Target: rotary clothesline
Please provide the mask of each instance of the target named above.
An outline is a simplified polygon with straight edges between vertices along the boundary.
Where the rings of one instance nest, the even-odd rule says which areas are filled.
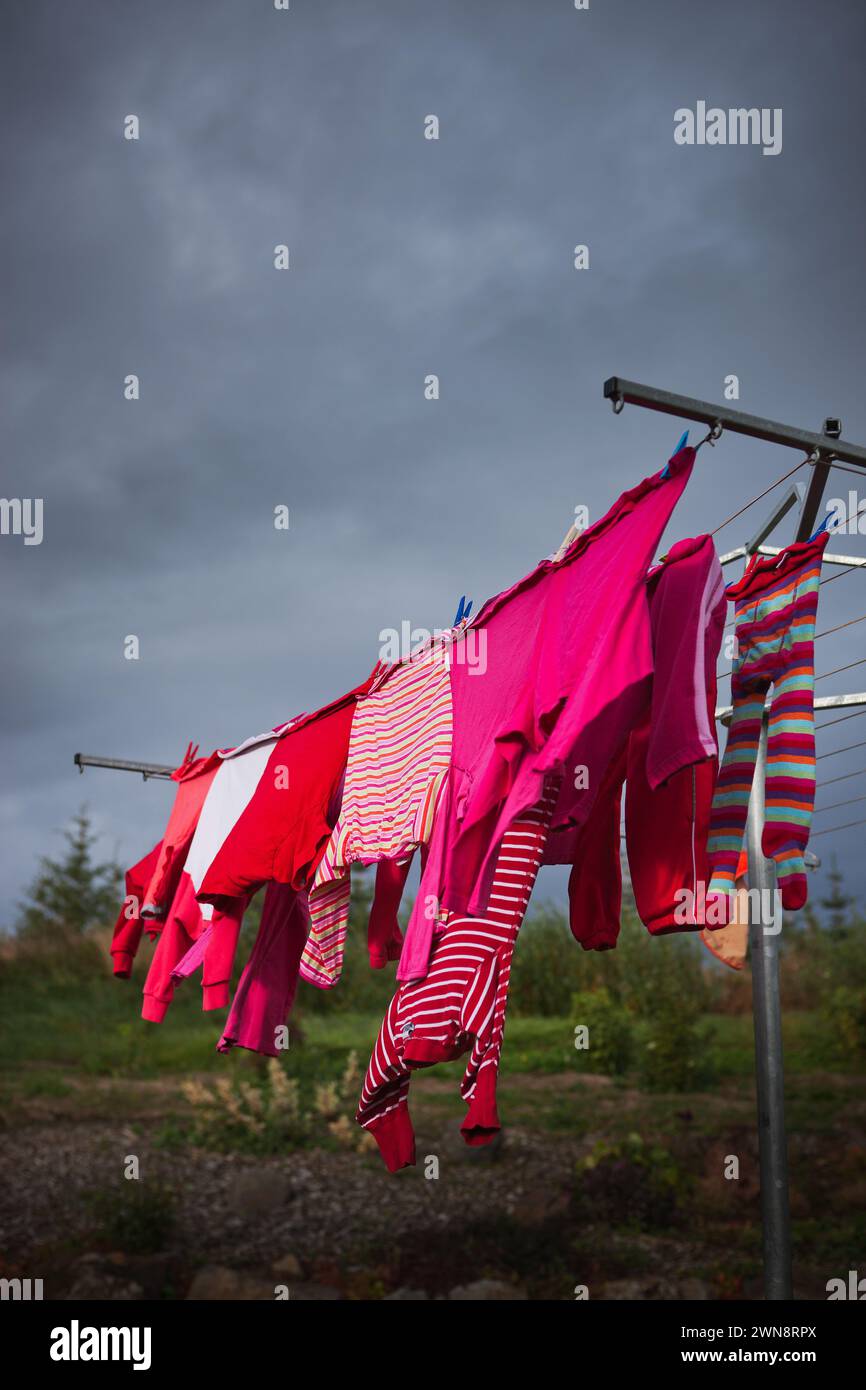
[[[779,923],[765,924],[760,913],[765,891],[772,893],[776,887],[775,863],[764,858],[762,847],[767,750],[768,710],[764,710],[747,818],[748,887],[759,891],[749,895],[749,938],[752,972],[765,1289],[768,1300],[786,1300],[792,1298],[792,1277],[787,1152],[784,1113],[784,1080],[779,983]],[[840,460],[866,469],[866,449],[841,440],[841,421],[827,418],[821,435],[614,377],[605,382],[604,393],[618,414],[627,403],[711,425],[711,431],[717,439],[724,430],[807,452],[801,462],[716,528],[720,530],[808,463],[813,473],[804,491],[795,483],[783,494],[750,541],[720,559],[723,565],[739,558],[749,559],[761,551],[767,537],[794,506],[800,505],[795,541],[807,541],[814,532],[830,468]],[[866,696],[828,697],[835,703],[866,704]],[[851,569],[861,566],[860,557],[837,557]]]
[[[738,433],[782,446],[807,450],[805,458],[716,527],[713,536],[807,465],[813,470],[808,485],[791,484],[750,540],[720,558],[723,566],[740,558],[779,554],[779,548],[765,545],[766,538],[794,506],[799,509],[795,539],[805,542],[813,533],[830,467],[853,463],[860,477],[866,465],[866,449],[841,440],[841,423],[827,419],[822,435],[614,377],[605,382],[604,393],[619,414],[627,403],[710,425],[709,433],[698,443],[714,445],[724,432]],[[791,1265],[786,1142],[784,1124],[782,1045],[778,971],[778,925],[763,922],[750,893],[749,916],[752,969],[765,1282],[767,1299],[791,1298]],[[756,901],[775,888],[775,863],[764,859],[761,842],[764,820],[767,732],[765,711],[747,820],[749,888],[758,890]],[[170,778],[174,769],[168,765],[76,754],[74,760],[80,771],[89,766],[140,773],[145,780]],[[814,709],[866,704],[866,694],[827,696],[814,700]],[[844,566],[842,573],[828,577],[823,583],[866,566],[866,558],[825,554],[824,563]],[[864,620],[864,615],[818,634],[823,637]],[[715,717],[727,724],[731,711],[720,708]],[[831,675],[863,663],[855,661],[824,674]],[[839,826],[815,833],[828,834],[848,826]],[[833,752],[842,753],[863,745],[854,744]],[[850,773],[831,782],[863,774]]]

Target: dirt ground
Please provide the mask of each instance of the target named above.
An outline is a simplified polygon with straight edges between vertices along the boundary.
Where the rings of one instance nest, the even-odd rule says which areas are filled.
[[[430,1078],[412,1111],[418,1135],[418,1166],[391,1176],[376,1155],[309,1147],[276,1157],[211,1152],[162,1137],[160,1119],[175,1102],[170,1086],[145,1080],[126,1090],[123,1121],[104,1118],[114,1094],[112,1082],[73,1083],[64,1097],[30,1099],[0,1136],[2,1274],[43,1279],[45,1298],[398,1298],[573,1299],[583,1291],[592,1299],[760,1298],[760,1223],[752,1102],[746,1095],[723,1104],[717,1096],[679,1098],[667,1142],[682,1175],[682,1193],[668,1209],[630,1200],[642,1181],[641,1169],[613,1164],[611,1182],[588,1202],[582,1162],[609,1130],[608,1116],[632,1111],[635,1129],[647,1128],[646,1100],[595,1077],[510,1077],[510,1121],[499,1140],[487,1148],[467,1149],[458,1133],[459,1117],[443,1084]],[[866,1268],[866,1248],[848,1249],[863,1227],[841,1232],[837,1245],[812,1229],[816,1213],[832,1201],[861,1212],[866,1208],[866,1117],[858,1098],[843,1137],[836,1128],[791,1137],[796,1297],[820,1299],[841,1258],[848,1268]],[[599,1126],[571,1134],[555,1117],[581,1107]],[[721,1176],[729,1153],[741,1156],[743,1174],[735,1184]],[[138,1179],[123,1178],[131,1159],[137,1160]]]

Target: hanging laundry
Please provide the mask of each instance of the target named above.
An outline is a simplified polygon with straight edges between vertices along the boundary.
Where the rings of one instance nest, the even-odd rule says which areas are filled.
[[[329,838],[338,811],[355,699],[367,690],[377,670],[364,683],[318,711],[300,717],[278,731],[259,736],[219,760],[220,767],[189,853],[189,870],[201,902],[216,905],[253,891],[271,880],[307,889]]]
[[[550,789],[538,806],[521,815],[504,835],[498,856],[486,917],[453,916],[437,938],[426,979],[401,985],[391,1001],[371,1057],[356,1118],[375,1137],[387,1167],[392,1172],[415,1162],[415,1138],[407,1105],[411,1070],[470,1054],[460,1091],[469,1108],[460,1131],[469,1146],[488,1144],[500,1127],[496,1103],[496,1085],[500,1061],[513,950],[540,864],[546,832],[556,799],[556,788]]]
[[[815,792],[814,697],[814,637],[822,559],[829,536],[824,531],[810,541],[793,543],[774,557],[753,556],[741,579],[727,590],[735,605],[736,653],[731,681],[733,712],[712,808],[709,853],[711,872],[707,908],[724,923],[729,913],[725,900],[733,895],[736,870],[743,840],[765,704],[771,685],[774,691],[768,717],[765,814],[762,847],[765,857],[775,859],[783,908],[792,912],[804,907],[808,891],[803,855],[808,842]]]
[[[184,872],[155,949],[143,990],[142,1017],[151,1022],[162,1022],[173,998],[176,980],[172,972],[209,925],[207,945],[203,955],[203,1011],[221,1008],[228,1006],[231,971],[239,932],[247,900],[238,898],[228,911],[216,911],[210,925],[203,918],[201,906],[196,900],[193,884],[188,874]]]
[[[713,929],[705,926],[701,932],[701,940],[714,956],[724,964],[735,970],[742,970],[747,956],[748,930],[748,902],[746,885],[738,881],[735,886],[735,892],[730,912],[730,921],[723,926]]]
[[[171,776],[179,785],[163,839],[160,853],[145,894],[143,916],[155,919],[154,932],[158,929],[176,894],[188,852],[204,802],[220,764],[215,752],[207,757],[185,761]]]
[[[216,766],[184,859],[182,877],[195,904],[194,910],[185,900],[174,920],[172,939],[154,962],[154,979],[146,1001],[147,1017],[162,1017],[176,983],[201,966],[204,1009],[226,1007],[229,1002],[229,983],[243,911],[252,894],[266,882],[301,889],[312,876],[338,813],[353,704],[358,693],[366,690],[378,671],[377,667],[365,683],[327,706],[214,755]],[[263,942],[252,963],[238,1008],[250,990],[275,927],[269,910]],[[294,972],[282,983],[293,998],[299,957],[286,956],[287,969]],[[233,1029],[240,1019],[246,1031],[243,1011],[232,1018]],[[276,911],[277,897],[271,897],[271,908]]]
[[[368,930],[368,948],[370,964],[373,969],[381,969],[390,961],[399,959],[402,950],[403,938],[398,918],[398,913],[411,864],[410,858],[401,863],[395,860],[383,859],[377,865],[374,896],[369,915]]]
[[[309,916],[305,896],[287,884],[271,883],[266,889],[259,930],[248,961],[242,973],[217,1050],[224,1053],[237,1046],[268,1056],[279,1057],[278,1032],[287,1022],[295,997],[301,952],[309,929]]]
[[[450,765],[452,726],[448,654],[451,648],[451,634],[431,638],[404,661],[383,671],[354,707],[341,809],[318,868],[310,897],[311,930],[301,961],[301,976],[322,989],[334,986],[340,977],[350,904],[350,872],[352,864],[369,865],[384,860],[407,870],[416,849],[428,842],[441,789]]]
[[[553,829],[578,826],[586,819],[624,736],[644,708],[653,660],[646,578],[668,520],[690,477],[696,452],[688,447],[671,459],[667,467],[623,494],[604,517],[577,537],[559,561],[545,560],[512,588],[486,603],[465,636],[485,634],[484,669],[460,658],[460,641],[452,654],[453,753],[420,890],[411,917],[397,975],[402,981],[424,978],[436,927],[427,907],[431,899],[450,912],[484,915],[490,890],[491,870],[503,833],[517,816],[540,799],[547,774],[562,774],[559,802],[553,816]]]
[[[126,897],[117,917],[112,936],[111,953],[113,961],[113,974],[119,978],[129,978],[141,938],[144,923],[141,914],[146,892],[159,858],[162,845],[161,840],[148,854],[126,872],[125,877]]]
[[[219,766],[201,811],[185,862],[185,870],[191,881],[195,894],[201,889],[205,875],[230,832],[253,797],[278,740],[274,732],[270,731],[246,740],[236,748],[219,753]],[[204,914],[209,918],[214,904],[209,898],[205,903],[209,910]]]
[[[625,780],[625,843],[638,916],[654,936],[701,928],[700,913],[707,882],[707,846],[711,807],[718,765],[715,729],[716,668],[727,608],[722,571],[711,537],[706,535],[678,542],[646,578],[654,667],[643,708],[631,730],[624,730],[621,747],[606,776],[588,819],[575,836],[549,835],[545,862],[573,862],[569,891],[571,931],[585,949],[604,950],[615,946],[620,928],[622,889],[620,838],[622,789]]]

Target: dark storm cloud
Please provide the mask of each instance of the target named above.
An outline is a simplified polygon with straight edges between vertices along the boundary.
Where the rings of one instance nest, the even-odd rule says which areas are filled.
[[[623,488],[659,465],[678,437],[678,424],[630,410],[613,421],[600,387],[612,372],[718,400],[728,372],[740,375],[743,408],[810,426],[838,411],[851,438],[866,439],[862,386],[863,14],[847,4],[593,3],[585,14],[560,3],[294,3],[285,15],[263,3],[33,3],[7,18],[2,89],[3,495],[45,498],[45,543],[0,540],[5,775],[0,810],[9,902],[85,792],[109,847],[136,858],[159,834],[169,791],[105,772],[80,781],[70,764],[75,749],[171,761],[192,736],[206,747],[232,742],[350,686],[370,668],[384,626],[447,624],[461,591],[481,602],[555,547],[579,502],[596,518]],[[784,452],[729,439],[703,455],[675,520],[679,534],[709,529],[797,460]],[[672,113],[701,99],[722,106],[783,107],[784,152],[676,147]],[[866,612],[860,575],[825,591],[823,626]],[[821,647],[823,670],[857,658],[866,648],[856,626]],[[864,887],[855,829],[836,842],[847,872]],[[748,534],[755,512],[718,537],[723,548]],[[291,246],[291,272],[272,270],[273,246]],[[122,400],[126,373],[141,375],[142,400]],[[422,400],[423,377],[441,375],[441,401]],[[273,531],[273,506],[291,507],[291,532]],[[572,247],[590,245],[591,270],[572,270]],[[125,634],[141,637],[141,661],[122,660]],[[141,117],[141,141],[121,139],[126,114]],[[421,138],[427,113],[443,122],[438,143]],[[862,537],[846,537],[833,548],[864,553]]]

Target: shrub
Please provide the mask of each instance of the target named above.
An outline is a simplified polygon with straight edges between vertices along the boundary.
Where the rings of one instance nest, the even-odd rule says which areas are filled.
[[[604,987],[595,991],[582,991],[572,995],[572,1018],[575,1024],[586,1026],[589,1046],[586,1050],[577,1049],[578,1058],[585,1061],[587,1070],[608,1075],[622,1075],[629,1068],[634,1052],[634,1025],[631,1017],[623,1005],[613,1000],[608,989]]]
[[[509,994],[509,1009],[513,1016],[569,1017],[572,997],[577,992],[585,992],[604,983],[615,969],[614,952],[601,957],[595,953],[585,953],[572,936],[565,916],[557,907],[547,903],[532,912],[521,930],[514,957]]]
[[[168,1244],[175,1227],[176,1211],[174,1194],[164,1184],[134,1180],[120,1179],[118,1184],[92,1192],[85,1200],[95,1225],[92,1235],[96,1242],[112,1249],[121,1249],[131,1254],[147,1255],[163,1251]]]
[[[669,1153],[663,1147],[648,1144],[639,1134],[630,1134],[624,1141],[612,1143],[600,1140],[590,1154],[578,1162],[575,1202],[579,1212],[590,1220],[643,1228],[667,1228],[678,1219],[679,1195],[686,1182]]]
[[[663,1010],[657,1015],[645,1030],[638,1052],[638,1070],[642,1087],[650,1092],[683,1092],[707,1086],[717,1079],[716,1069],[711,1058],[704,1048],[695,1022],[686,1020],[673,1011]]]
[[[269,1058],[262,1075],[252,1081],[223,1075],[212,1087],[196,1081],[183,1082],[182,1090],[193,1109],[192,1139],[205,1147],[266,1153],[278,1153],[288,1148],[300,1147],[319,1137],[318,1126],[323,1124],[330,1136],[342,1147],[362,1151],[375,1146],[375,1141],[353,1121],[360,1081],[356,1053],[350,1052],[342,1077],[337,1081],[316,1085],[310,1100],[306,1098],[297,1079],[289,1077],[279,1059]]]
[[[866,990],[853,985],[841,985],[834,989],[822,1006],[822,1012],[830,1028],[838,1052],[844,1055],[866,1055]]]

